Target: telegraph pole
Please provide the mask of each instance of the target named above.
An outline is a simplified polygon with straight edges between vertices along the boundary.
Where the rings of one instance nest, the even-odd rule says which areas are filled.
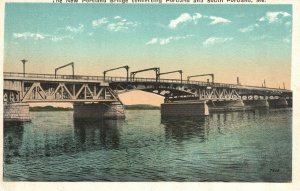
[[[23,75],[25,78],[25,65],[28,60],[23,59],[23,60],[20,61],[23,63]]]

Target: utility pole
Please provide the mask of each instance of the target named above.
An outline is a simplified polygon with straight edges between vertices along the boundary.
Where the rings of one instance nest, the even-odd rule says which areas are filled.
[[[28,60],[23,59],[23,60],[20,61],[23,63],[23,75],[25,78],[25,65]]]

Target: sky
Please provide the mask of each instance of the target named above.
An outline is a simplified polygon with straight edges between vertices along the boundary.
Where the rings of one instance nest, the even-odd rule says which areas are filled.
[[[243,85],[261,85],[265,79],[267,87],[283,87],[290,88],[291,66],[292,9],[291,5],[148,5],[78,4],[72,5],[68,4],[6,3],[5,12],[4,72],[22,72],[21,59],[27,59],[26,72],[35,73],[54,73],[54,68],[71,62],[75,62],[75,75],[102,75],[103,70],[125,65],[130,65],[130,71],[153,67],[160,67],[160,71],[164,72],[182,69],[184,78],[190,75],[210,73],[215,73],[215,82],[230,83],[236,83],[237,76]],[[136,77],[154,77],[154,72],[138,73]],[[114,76],[125,76],[125,71],[121,70],[107,74]],[[179,74],[171,74],[160,78],[179,78]],[[65,74],[71,74],[71,68],[66,68],[59,72]],[[201,77],[194,80],[206,81],[206,78]]]

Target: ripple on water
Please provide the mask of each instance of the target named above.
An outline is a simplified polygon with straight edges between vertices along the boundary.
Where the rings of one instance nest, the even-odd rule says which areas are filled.
[[[82,121],[74,120],[72,111],[60,112],[32,112],[32,123],[12,123],[4,125],[4,180],[9,181],[219,181],[272,182],[291,182],[291,173],[292,131],[291,126],[292,112],[288,110],[276,110],[248,112],[238,112],[213,114],[204,118],[173,118],[161,119],[159,110],[149,111],[127,111],[125,120]],[[278,169],[279,173],[271,173],[269,169]]]

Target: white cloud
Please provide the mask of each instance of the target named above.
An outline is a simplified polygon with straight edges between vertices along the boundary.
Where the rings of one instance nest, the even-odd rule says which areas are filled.
[[[203,19],[208,19],[213,20],[208,24],[213,25],[222,23],[227,24],[225,23],[230,23],[231,21],[227,19],[221,17],[213,16],[209,16],[203,15],[199,13],[194,13],[196,14],[192,15],[188,13],[184,13],[179,16],[179,17],[175,19],[170,21],[169,26],[169,28],[174,29],[180,24],[188,22],[190,22],[194,21],[195,24],[197,24],[198,20]]]
[[[46,38],[47,36],[47,35],[39,33],[23,32],[25,33],[13,33],[13,37],[17,39],[19,38],[27,40],[27,39],[31,38],[35,40],[42,40]]]
[[[175,29],[179,24],[192,21],[197,22],[197,20],[201,19],[202,17],[203,16],[199,13],[193,14],[195,15],[191,15],[188,13],[184,13],[179,16],[179,17],[175,19],[170,21],[169,26],[170,28]]]
[[[61,41],[67,38],[69,39],[73,39],[73,37],[68,35],[64,36],[58,36],[54,35],[50,37],[52,41],[57,42],[57,41]]]
[[[155,44],[159,41],[158,38],[152,38],[151,40],[146,43],[146,45]]]
[[[171,40],[173,40],[173,37],[167,37],[169,38],[164,38],[159,40],[159,44],[161,45],[165,45],[170,43]]]
[[[269,23],[273,23],[280,22],[283,17],[288,17],[292,16],[290,14],[286,12],[281,12],[282,11],[278,12],[266,12],[265,16],[262,17],[258,20],[262,22],[267,21]]]
[[[244,28],[240,28],[239,31],[244,33],[253,31],[255,28],[259,27],[259,25],[257,24],[253,24],[255,25],[251,25],[249,26]]]
[[[71,26],[69,25],[64,28],[60,28],[53,34],[49,34],[48,33],[47,38],[54,42],[61,41],[65,39],[74,39],[75,35],[83,32],[84,30],[84,26],[83,24],[79,24],[77,27]]]
[[[67,38],[69,39],[73,39],[73,36],[67,35],[57,35],[43,34],[37,33],[26,32],[22,33],[13,33],[13,37],[17,39],[23,39],[28,40],[26,39],[41,40],[45,40],[47,39],[55,42],[63,40]]]
[[[207,39],[203,42],[203,45],[206,47],[212,46],[216,44],[220,44],[233,40],[232,36],[231,38],[214,37],[211,37]]]
[[[175,28],[176,28],[178,24],[186,22],[192,20],[192,16],[191,18],[190,14],[186,13],[181,14],[178,18],[177,18],[173,20],[170,21],[169,26],[169,27],[174,29]]]
[[[92,26],[95,27],[101,26],[106,24],[110,21],[106,20],[108,19],[104,17],[105,18],[102,18],[95,20],[92,21]]]
[[[197,13],[192,16],[192,20],[195,22],[198,22],[196,21],[202,18],[202,15],[199,13]]]
[[[169,42],[185,39],[190,38],[194,36],[195,35],[187,35],[183,36],[172,36],[165,38],[152,38],[150,41],[146,42],[146,45],[150,45],[154,44],[165,45],[171,43]]]
[[[123,31],[127,30],[131,27],[135,27],[139,24],[137,22],[125,21],[122,20],[122,21],[115,23],[111,23],[107,25],[107,29],[111,31],[117,32],[118,31]]]
[[[127,21],[128,20],[119,16],[115,16],[114,19],[116,20],[112,21],[108,20],[107,18],[103,18],[96,20],[93,21],[92,24],[94,28],[99,27],[97,26],[102,26],[106,27],[107,30],[115,32],[119,31],[123,31],[127,30],[131,28],[133,28],[139,25],[139,22]]]
[[[79,26],[77,27],[67,26],[66,25],[65,30],[76,34],[76,33],[80,33],[84,31],[84,25],[83,24],[79,24]]]
[[[227,19],[220,17],[212,16],[208,17],[212,20],[210,24],[211,25],[213,25],[221,23],[230,23],[231,21]]]
[[[71,26],[69,25],[62,28],[58,28],[55,32],[51,34],[26,32],[22,33],[13,33],[13,37],[17,39],[23,39],[28,40],[26,39],[41,40],[50,40],[54,42],[61,41],[65,39],[74,39],[74,37],[75,35],[83,32],[84,30],[84,26],[83,24],[79,24],[77,27]]]
[[[125,30],[129,28],[127,26],[123,26],[125,25],[121,23],[112,23],[108,25],[107,28],[107,29],[111,31],[116,31],[114,32],[118,31]]]

